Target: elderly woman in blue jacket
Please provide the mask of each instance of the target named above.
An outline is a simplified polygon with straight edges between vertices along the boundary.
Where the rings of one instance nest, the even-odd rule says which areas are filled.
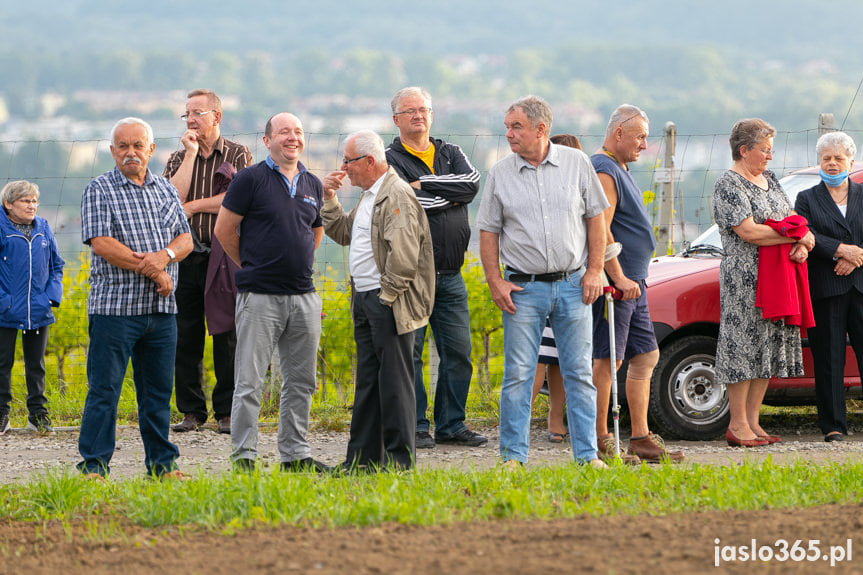
[[[15,357],[17,334],[21,330],[27,392],[28,429],[45,433],[54,431],[46,409],[44,356],[48,340],[48,325],[55,321],[51,308],[59,305],[62,293],[62,278],[64,262],[59,253],[56,241],[45,219],[36,216],[39,194],[38,186],[26,181],[14,181],[5,185],[0,193],[3,209],[0,213],[0,436],[9,429],[9,413],[11,398],[11,372]]]

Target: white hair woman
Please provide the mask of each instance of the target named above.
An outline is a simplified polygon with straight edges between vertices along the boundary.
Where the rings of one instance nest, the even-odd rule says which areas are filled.
[[[842,441],[847,431],[844,378],[847,336],[856,355],[858,366],[863,370],[863,250],[863,227],[859,224],[863,218],[863,187],[849,178],[857,148],[852,138],[843,132],[831,132],[819,137],[816,146],[822,182],[797,194],[795,210],[807,219],[809,227],[817,239],[808,264],[809,284],[816,326],[809,329],[808,334],[813,359],[818,417],[818,424],[827,442]]]

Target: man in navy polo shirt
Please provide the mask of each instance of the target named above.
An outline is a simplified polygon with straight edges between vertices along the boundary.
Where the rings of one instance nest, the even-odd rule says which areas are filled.
[[[304,148],[304,133],[300,120],[292,114],[280,112],[267,121],[263,141],[270,152],[266,160],[238,172],[229,186],[215,225],[215,233],[229,257],[240,266],[235,278],[238,291],[236,312],[237,340],[234,395],[231,416],[232,461],[239,470],[253,470],[257,456],[257,431],[261,392],[274,347],[278,345],[282,376],[278,441],[282,469],[323,471],[327,467],[314,460],[306,437],[312,396],[315,389],[316,360],[321,328],[322,303],[313,283],[314,254],[321,241],[323,231],[320,210],[323,190],[321,181],[307,170],[299,160]]]

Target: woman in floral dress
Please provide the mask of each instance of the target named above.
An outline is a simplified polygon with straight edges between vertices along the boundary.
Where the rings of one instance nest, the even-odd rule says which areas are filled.
[[[716,361],[716,381],[727,386],[729,400],[730,418],[726,439],[731,446],[753,447],[781,441],[779,437],[767,434],[759,424],[760,408],[770,377],[790,377],[803,375],[800,327],[765,319],[755,305],[758,270],[758,247],[762,246],[794,243],[790,256],[793,261],[803,262],[814,245],[814,237],[810,232],[800,241],[783,236],[763,223],[768,219],[781,220],[795,212],[773,173],[765,168],[772,157],[775,129],[761,119],[746,119],[735,123],[730,138],[733,166],[716,181],[713,198],[714,218],[719,228],[725,254],[720,270],[720,290],[721,316]]]

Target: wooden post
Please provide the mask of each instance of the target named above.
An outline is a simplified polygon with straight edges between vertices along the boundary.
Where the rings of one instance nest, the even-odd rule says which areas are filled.
[[[834,117],[832,113],[820,113],[818,120],[818,136],[819,138],[826,133],[830,132],[835,131],[834,122]]]
[[[657,229],[657,255],[666,255],[674,252],[673,218],[674,212],[674,159],[676,136],[676,127],[674,123],[669,121],[665,126],[664,138],[665,142],[665,151],[663,163],[663,167],[657,170],[655,174],[655,180],[660,189],[659,222]]]

